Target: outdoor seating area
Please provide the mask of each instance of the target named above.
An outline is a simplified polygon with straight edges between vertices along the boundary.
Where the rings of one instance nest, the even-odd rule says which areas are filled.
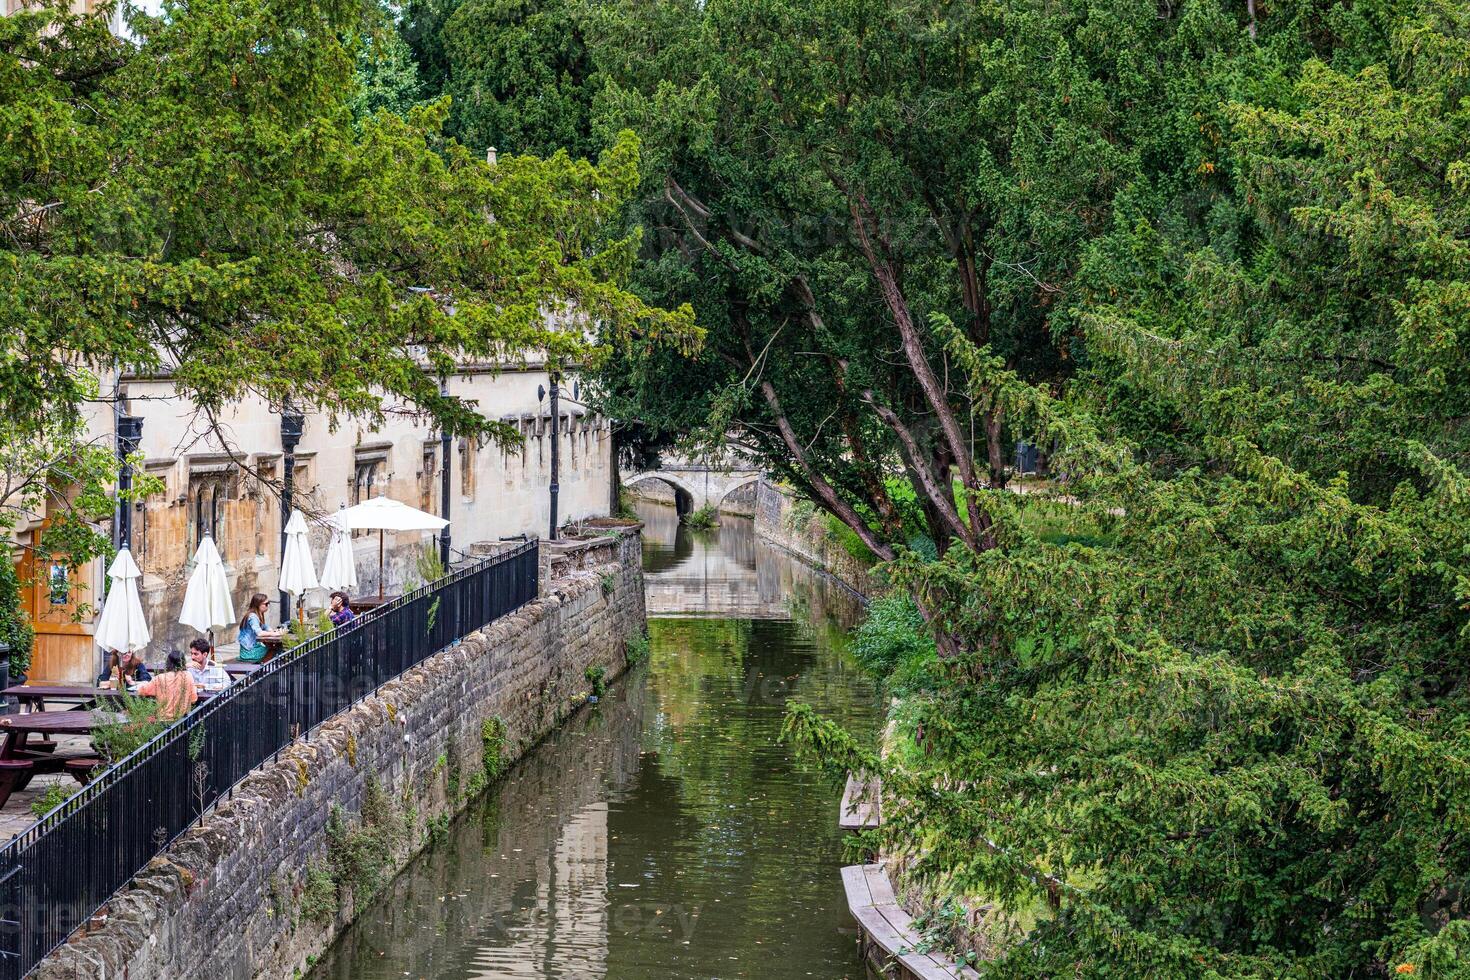
[[[116,690],[85,685],[7,689],[6,693],[24,699],[28,711],[0,717],[0,831],[10,840],[0,845],[0,884],[10,881],[10,901],[29,902],[37,872],[45,876],[48,901],[92,913],[182,832],[194,825],[256,768],[374,690],[479,629],[536,599],[540,551],[533,542],[457,569],[266,664],[240,664],[234,680],[172,721],[118,766],[110,766],[92,744],[99,731],[123,717],[112,708],[123,698]],[[44,916],[26,925],[6,952],[24,971],[71,934],[75,919]],[[117,835],[117,852],[97,857],[94,845],[99,828],[130,827],[146,811],[148,832]],[[51,877],[56,855],[80,855],[71,874]],[[66,790],[67,802],[53,803],[58,785]],[[48,812],[37,821],[31,804]]]
[[[277,585],[292,597],[288,607],[279,611],[280,628],[269,629],[270,598],[254,592],[244,613],[238,617],[226,570],[211,535],[204,534],[196,550],[177,622],[200,633],[186,651],[155,650],[138,591],[142,572],[125,542],[107,570],[108,585],[92,640],[102,652],[104,667],[95,684],[24,683],[0,690],[14,713],[0,715],[0,833],[11,838],[35,822],[31,802],[52,782],[69,779],[83,785],[110,762],[92,739],[96,727],[127,717],[129,694],[157,703],[156,720],[169,722],[199,709],[231,685],[245,680],[281,655],[288,643],[287,625],[295,618],[305,619],[304,599],[317,589],[329,593],[326,611],[334,628],[351,624],[358,615],[391,602],[383,593],[384,532],[440,531],[449,522],[382,496],[314,521],[331,530],[330,543],[319,574],[309,543],[308,515],[295,509],[284,527],[285,545]],[[379,531],[379,594],[354,606],[351,597],[358,587],[351,533],[361,530]],[[238,628],[239,640],[223,648],[214,641],[217,632]]]

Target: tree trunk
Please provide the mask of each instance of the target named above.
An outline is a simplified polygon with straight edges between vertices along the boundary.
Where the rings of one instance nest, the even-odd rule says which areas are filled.
[[[849,203],[860,247],[879,285],[881,293],[898,327],[905,356],[930,407],[934,412],[966,489],[965,502],[970,527],[960,536],[973,548],[981,550],[990,525],[989,517],[980,511],[974,493],[979,487],[965,437],[959,426],[946,392],[927,360],[920,335],[914,323],[891,262],[879,255],[872,238],[869,221],[866,215],[866,201],[859,195],[858,200]]]

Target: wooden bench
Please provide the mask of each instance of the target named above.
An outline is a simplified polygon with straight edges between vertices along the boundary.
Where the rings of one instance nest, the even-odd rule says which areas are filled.
[[[92,757],[77,757],[68,759],[64,765],[65,772],[80,784],[86,785],[98,769],[104,765],[100,758]]]
[[[839,809],[839,828],[845,832],[854,832],[878,827],[881,823],[881,779],[865,775],[849,773]]]
[[[34,765],[32,761],[19,759],[0,759],[0,800],[8,799],[15,790],[23,789],[34,773]]]
[[[862,954],[882,972],[889,966],[896,966],[898,980],[950,980],[978,978],[977,972],[966,966],[961,966],[938,952],[924,953],[917,952],[922,938],[913,927],[912,919],[898,904],[891,884],[881,864],[844,866],[842,876],[850,912],[858,923],[862,934]]]

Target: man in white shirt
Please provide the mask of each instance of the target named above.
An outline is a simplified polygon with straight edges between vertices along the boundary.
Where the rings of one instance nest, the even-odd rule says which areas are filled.
[[[222,667],[215,663],[211,663],[209,642],[201,638],[191,641],[189,652],[190,665],[188,671],[199,690],[214,691],[223,690],[230,685],[232,678]]]

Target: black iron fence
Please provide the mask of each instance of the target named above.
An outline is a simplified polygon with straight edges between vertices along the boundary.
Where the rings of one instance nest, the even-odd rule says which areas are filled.
[[[430,656],[536,597],[538,552],[533,542],[452,574],[363,615],[357,622],[318,636],[290,650],[213,698],[109,770],[62,806],[0,849],[0,978],[21,978],[98,910],[120,888],[250,772],[292,742]]]

